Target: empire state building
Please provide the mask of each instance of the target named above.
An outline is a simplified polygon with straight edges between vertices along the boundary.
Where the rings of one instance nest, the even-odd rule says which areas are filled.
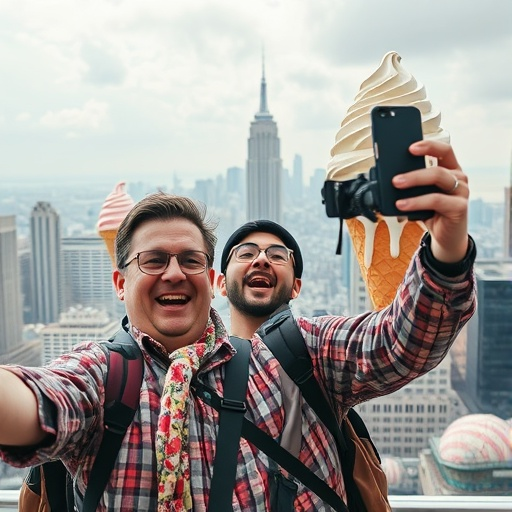
[[[282,162],[280,156],[280,141],[278,137],[277,125],[268,110],[265,74],[263,65],[260,95],[260,108],[250,126],[250,136],[248,140],[247,177],[247,220],[267,219],[281,224],[282,194]]]

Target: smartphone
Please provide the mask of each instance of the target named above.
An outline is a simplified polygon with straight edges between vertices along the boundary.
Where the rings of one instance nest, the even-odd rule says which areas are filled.
[[[402,212],[396,208],[395,203],[398,199],[407,198],[440,191],[437,186],[422,186],[405,189],[397,189],[392,184],[392,179],[395,175],[426,167],[425,157],[413,155],[409,152],[409,146],[413,143],[423,139],[421,116],[420,110],[413,106],[375,106],[371,112],[373,147],[376,165],[372,173],[371,179],[376,181],[374,201],[379,212],[385,216],[406,216],[411,220],[424,220],[433,216],[433,211]]]

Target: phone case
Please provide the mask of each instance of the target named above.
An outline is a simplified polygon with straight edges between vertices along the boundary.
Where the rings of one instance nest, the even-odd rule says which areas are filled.
[[[405,190],[398,189],[393,186],[391,180],[395,175],[426,167],[425,157],[412,155],[408,149],[411,144],[423,138],[420,112],[415,106],[377,106],[372,109],[371,114],[373,145],[376,165],[375,170],[375,175],[377,179],[375,205],[383,216],[400,216],[407,215],[410,220],[420,220],[429,218],[433,215],[433,211],[402,212],[396,208],[395,202],[399,199],[421,195],[440,190],[434,186],[428,186],[416,187]]]

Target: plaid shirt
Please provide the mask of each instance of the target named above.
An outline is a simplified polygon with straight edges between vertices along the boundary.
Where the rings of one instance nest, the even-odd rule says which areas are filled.
[[[396,390],[437,365],[447,353],[454,338],[473,313],[476,306],[473,272],[465,278],[446,278],[426,269],[416,254],[393,305],[383,310],[349,318],[326,316],[311,319],[296,318],[310,353],[316,374],[340,419],[355,404]],[[105,355],[97,343],[88,342],[43,368],[7,367],[27,382],[38,397],[40,421],[44,429],[55,436],[51,444],[35,451],[2,448],[0,456],[12,465],[27,466],[52,458],[61,458],[76,478],[79,489],[83,492],[102,436],[104,384],[107,369]],[[136,334],[144,349],[145,373],[140,396],[140,407],[123,443],[116,466],[98,510],[129,512],[136,510],[157,511],[157,483],[154,447],[161,392],[167,366],[166,355],[160,346],[141,333]],[[285,419],[278,363],[257,335],[253,337],[248,388],[248,419],[277,440],[282,435]],[[190,408],[189,450],[191,462],[191,484],[195,511],[206,511],[212,472],[218,424],[216,411],[198,399],[193,399]],[[269,476],[276,465],[245,440],[241,439],[233,501],[234,511],[269,511]],[[302,417],[300,460],[344,497],[344,488],[334,441],[328,430],[320,423],[307,403],[303,403],[300,413]],[[233,348],[216,312],[211,310],[218,336],[214,352],[201,369],[202,380],[222,393],[223,363],[233,355]],[[294,508],[302,512],[331,511],[318,497],[299,483]]]

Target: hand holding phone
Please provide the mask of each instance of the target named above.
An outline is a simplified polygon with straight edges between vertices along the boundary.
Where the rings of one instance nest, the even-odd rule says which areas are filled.
[[[437,186],[420,186],[407,189],[398,189],[392,185],[392,179],[395,175],[426,167],[425,157],[413,155],[409,152],[409,146],[413,143],[423,139],[421,113],[415,106],[377,106],[372,109],[371,114],[373,146],[376,165],[369,177],[377,182],[374,191],[376,207],[383,216],[406,216],[411,220],[423,220],[432,217],[434,212],[429,210],[403,213],[394,206],[397,200],[440,191]]]

